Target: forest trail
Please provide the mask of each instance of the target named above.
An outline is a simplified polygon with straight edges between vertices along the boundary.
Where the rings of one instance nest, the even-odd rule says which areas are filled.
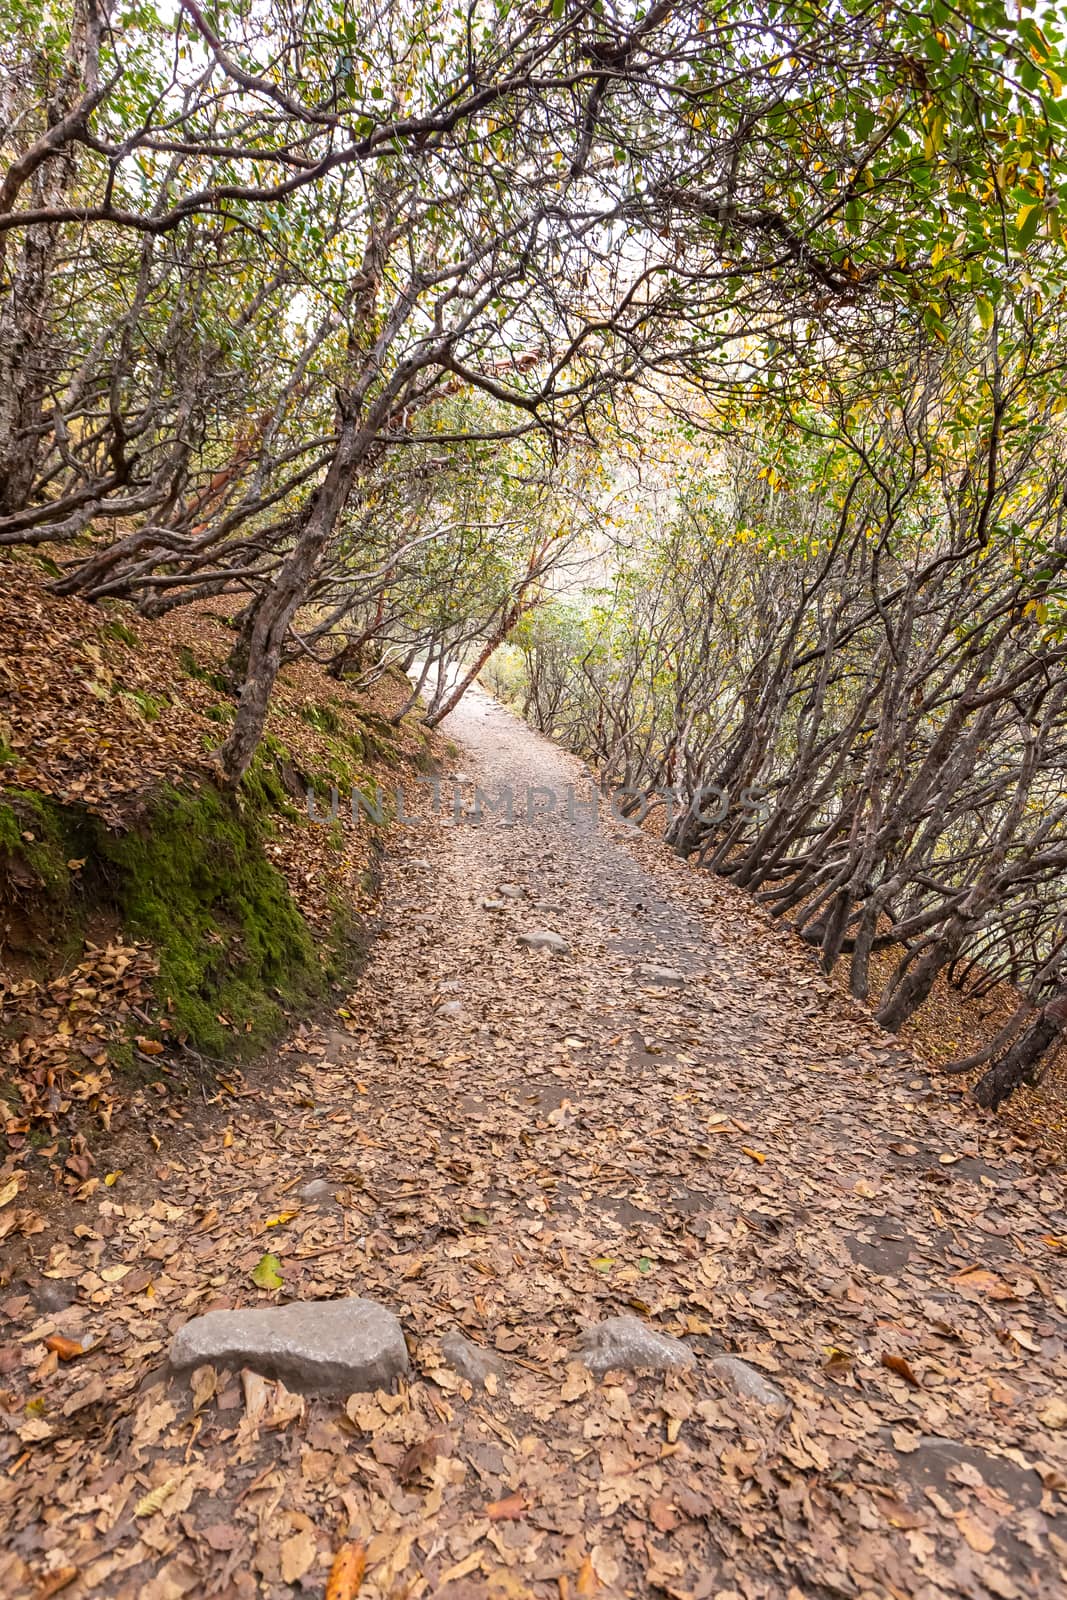
[[[515,791],[516,824],[456,825],[447,814],[412,828],[391,859],[382,938],[336,1032],[303,1036],[278,1082],[190,1137],[152,1178],[124,1177],[83,1206],[80,1231],[53,1248],[41,1283],[11,1286],[0,1309],[23,1329],[1,1384],[37,1406],[6,1418],[20,1438],[0,1487],[2,1518],[15,1527],[2,1592],[149,1599],[322,1595],[338,1545],[358,1538],[369,1555],[361,1596],[650,1595],[671,1598],[1062,1595],[1067,1558],[1066,1227],[1060,1178],[1006,1130],[946,1101],[913,1058],[828,985],[803,949],[728,887],[693,873],[654,842],[601,815],[595,830],[562,815],[524,819],[526,788],[587,789],[580,765],[475,691],[444,728],[462,749],[463,793]],[[306,1402],[209,1372],[195,1387],[144,1383],[181,1323],[209,1306],[364,1293],[394,1309],[410,1338],[413,1378],[400,1395]],[[697,1359],[690,1373],[591,1377],[573,1358],[583,1325],[627,1313],[687,1340]],[[490,1393],[471,1392],[440,1359],[441,1336],[458,1328],[509,1363]],[[722,1352],[740,1357],[785,1397],[745,1398],[711,1362]],[[277,1256],[284,1289],[269,1296],[249,1276],[266,1250]],[[58,1367],[43,1341],[55,1333],[93,1347]],[[567,954],[524,948],[518,935],[545,928],[565,939]],[[649,963],[683,974],[684,986],[658,986],[636,970]],[[325,1177],[335,1198],[304,1204],[296,1188]],[[73,1305],[42,1313],[48,1286]]]

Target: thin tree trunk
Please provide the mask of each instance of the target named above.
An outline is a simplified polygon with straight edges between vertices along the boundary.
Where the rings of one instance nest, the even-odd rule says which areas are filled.
[[[1003,1059],[989,1068],[975,1086],[973,1096],[979,1105],[994,1110],[1023,1084],[1031,1084],[1037,1081],[1042,1062],[1049,1050],[1062,1036],[1067,1025],[1067,990],[1045,1006],[1039,1016]]]

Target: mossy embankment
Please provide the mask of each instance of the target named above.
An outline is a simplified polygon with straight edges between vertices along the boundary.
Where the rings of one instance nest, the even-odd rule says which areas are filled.
[[[348,795],[391,790],[436,765],[431,737],[403,710],[407,683],[386,673],[369,693],[334,681],[309,662],[284,671],[260,750],[236,794],[220,785],[212,756],[234,714],[234,694],[221,669],[233,638],[222,619],[207,615],[149,624],[123,606],[104,610],[54,598],[25,566],[14,568],[0,614],[0,656],[10,691],[0,695],[0,1114],[12,1150],[38,1135],[59,1137],[59,1152],[98,1107],[106,1129],[113,1106],[162,1073],[172,1089],[203,1078],[203,1068],[250,1061],[281,1037],[290,1023],[327,1005],[334,987],[356,972],[373,938],[381,865],[391,824],[388,801],[382,822],[348,820]],[[308,793],[318,796],[317,818],[328,817],[331,788],[346,796],[338,821],[308,821]]]
[[[369,932],[335,890],[328,930],[315,927],[297,904],[283,875],[266,853],[278,834],[278,819],[300,816],[270,757],[259,759],[246,790],[235,796],[204,780],[187,789],[166,788],[144,800],[123,827],[110,826],[86,807],[66,805],[36,791],[14,787],[0,791],[0,909],[6,923],[8,960],[43,976],[73,961],[101,928],[131,943],[148,943],[158,964],[156,1035],[221,1060],[249,1058],[282,1033],[287,1016],[313,1007],[331,981],[350,975],[366,947]],[[372,894],[380,842],[371,837],[361,887]],[[315,777],[315,787],[338,779],[335,773]]]

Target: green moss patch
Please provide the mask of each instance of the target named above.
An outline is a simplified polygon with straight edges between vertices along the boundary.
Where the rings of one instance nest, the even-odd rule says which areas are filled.
[[[207,785],[195,793],[169,791],[157,801],[144,827],[121,835],[100,829],[93,866],[109,888],[128,934],[151,942],[159,958],[158,996],[169,1012],[173,1032],[212,1056],[248,1056],[283,1030],[285,1012],[306,1005],[322,991],[324,976],[311,933],[282,877],[263,852],[264,826],[253,807],[240,808],[230,797]]]
[[[99,817],[28,791],[7,791],[0,806],[0,897],[10,929],[15,912],[25,955],[55,955],[101,914],[117,919],[129,937],[150,942],[158,956],[157,1004],[170,1023],[167,1033],[216,1058],[247,1058],[283,1031],[286,1012],[308,1006],[325,988],[328,954],[318,955],[311,930],[264,850],[269,809],[286,798],[280,783],[261,770],[250,794],[239,801],[206,783],[194,791],[167,790],[156,796],[135,825],[122,832],[107,827]]]

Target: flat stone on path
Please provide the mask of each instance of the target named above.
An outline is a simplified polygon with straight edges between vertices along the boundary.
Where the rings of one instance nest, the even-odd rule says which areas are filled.
[[[498,1354],[481,1346],[456,1330],[443,1336],[441,1343],[441,1352],[445,1362],[462,1377],[478,1388],[483,1388],[489,1375],[503,1376],[506,1370],[506,1363]]]
[[[408,1367],[408,1354],[400,1323],[391,1311],[374,1301],[356,1297],[346,1299],[294,1302],[281,1306],[209,1312],[190,1321],[173,1337],[169,1363],[175,1372],[206,1364],[228,1368],[248,1367],[266,1377],[278,1379],[295,1392],[338,1395],[388,1388]]]
[[[740,1395],[754,1400],[763,1406],[778,1411],[785,1411],[790,1407],[786,1395],[756,1369],[741,1359],[730,1355],[722,1355],[713,1359],[710,1364],[712,1370],[730,1388]]]
[[[503,899],[518,900],[523,899],[523,891],[521,887],[517,885],[508,883],[498,885],[498,893]]]
[[[646,984],[658,987],[684,987],[686,983],[686,976],[679,970],[654,964],[643,964],[636,969],[635,976]]]
[[[555,954],[564,955],[569,953],[570,946],[562,936],[548,930],[536,930],[519,936],[519,943],[533,949],[547,949]]]
[[[693,1364],[693,1351],[684,1342],[657,1330],[635,1316],[623,1315],[606,1319],[584,1330],[578,1344],[580,1358],[591,1371],[598,1375],[610,1370],[664,1370]]]
[[[300,1200],[311,1203],[323,1201],[333,1198],[335,1187],[327,1179],[317,1178],[305,1182],[297,1191],[297,1195]]]

